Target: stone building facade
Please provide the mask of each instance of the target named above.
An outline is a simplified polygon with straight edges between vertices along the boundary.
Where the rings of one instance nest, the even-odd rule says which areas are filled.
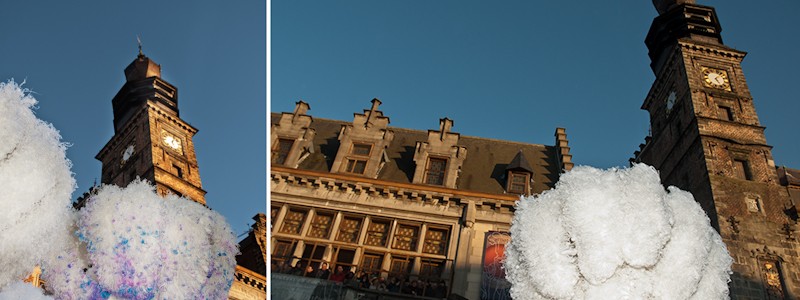
[[[248,236],[239,243],[241,253],[236,257],[237,265],[234,276],[234,280],[229,295],[229,300],[237,300],[266,299],[266,266],[265,262],[267,258],[266,245],[267,230],[266,227],[266,215],[260,213],[253,217],[255,223],[253,224]]]
[[[731,293],[732,299],[794,299],[800,295],[800,259],[798,253],[796,201],[800,199],[797,169],[777,168],[764,134],[765,127],[760,124],[741,65],[746,53],[723,44],[720,24],[714,8],[696,4],[692,1],[654,1],[660,15],[654,19],[646,40],[656,79],[641,108],[650,113],[651,133],[631,160],[649,164],[657,168],[665,185],[673,185],[691,192],[707,213],[713,226],[720,234],[734,260]]]
[[[272,165],[270,174],[271,254],[272,272],[279,272],[282,265],[288,264],[302,271],[309,266],[316,271],[325,262],[334,270],[339,266],[354,272],[364,271],[389,280],[404,279],[408,285],[415,280],[446,285],[447,293],[474,299],[493,293],[507,298],[508,284],[503,278],[499,262],[502,257],[502,248],[507,241],[515,202],[522,195],[537,194],[553,187],[562,171],[573,167],[564,128],[556,129],[555,145],[530,144],[463,136],[453,131],[454,121],[447,118],[440,119],[438,128],[424,131],[390,127],[388,116],[378,109],[381,102],[373,98],[370,108],[355,114],[352,122],[314,118],[308,114],[309,104],[299,101],[293,113],[271,114]]]
[[[492,260],[498,255],[487,249],[504,244],[516,201],[521,194],[537,194],[554,186],[561,172],[571,169],[572,161],[564,129],[556,129],[555,145],[548,146],[461,136],[452,131],[453,121],[444,117],[437,128],[426,132],[389,127],[389,118],[377,109],[381,102],[376,99],[363,113],[356,113],[352,122],[317,119],[307,113],[311,106],[301,100],[293,113],[272,113],[270,144],[272,150],[270,228],[272,272],[282,264],[318,267],[322,262],[376,272],[385,277],[399,274],[408,278],[440,278],[446,281],[451,294],[477,300],[488,295],[501,300],[502,272],[493,275]],[[733,299],[796,299],[800,294],[800,260],[798,249],[796,201],[800,200],[800,170],[776,166],[740,65],[746,53],[723,44],[720,23],[713,7],[696,4],[691,0],[653,0],[659,15],[655,18],[645,41],[656,78],[642,106],[650,115],[651,133],[630,160],[656,166],[666,187],[672,185],[692,192],[722,237],[734,261],[730,293]]]

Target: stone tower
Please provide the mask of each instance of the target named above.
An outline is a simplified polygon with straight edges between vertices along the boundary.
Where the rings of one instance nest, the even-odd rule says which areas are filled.
[[[139,56],[125,69],[126,82],[112,101],[114,120],[114,135],[95,157],[102,162],[101,183],[125,186],[137,177],[143,178],[155,184],[158,192],[162,194],[171,193],[184,196],[205,205],[205,192],[202,188],[196,156],[192,139],[197,130],[179,117],[177,88],[161,79],[161,66],[140,52]]]
[[[714,8],[680,0],[653,0],[659,16],[654,19],[645,41],[656,78],[642,106],[650,115],[651,134],[632,160],[657,167],[665,186],[673,185],[691,192],[707,213],[713,226],[721,235],[734,261],[731,288],[732,299],[793,299],[800,294],[799,262],[797,253],[798,243],[795,233],[797,215],[787,189],[780,184],[777,170],[764,134],[765,127],[761,126],[741,66],[746,53],[724,45],[720,34],[722,30]]]

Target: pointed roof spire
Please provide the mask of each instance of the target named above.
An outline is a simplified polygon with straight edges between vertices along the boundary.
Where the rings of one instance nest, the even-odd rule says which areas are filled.
[[[160,77],[161,73],[161,67],[149,58],[143,54],[141,38],[137,35],[138,50],[139,50],[137,57],[129,66],[125,69],[126,81],[134,81],[152,77]]]
[[[140,35],[137,34],[138,50],[139,50],[138,55],[138,57],[144,57],[142,49],[142,44],[141,40]]]
[[[533,169],[531,168],[529,163],[525,157],[522,150],[520,149],[518,153],[512,160],[506,168],[507,172],[509,170],[523,170],[528,172],[532,174],[533,173]]]

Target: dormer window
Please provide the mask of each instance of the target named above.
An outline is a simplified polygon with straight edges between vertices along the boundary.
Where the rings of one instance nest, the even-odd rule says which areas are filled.
[[[380,101],[373,98],[371,108],[361,113],[355,113],[352,124],[343,124],[338,135],[339,145],[336,155],[330,167],[331,172],[352,174],[364,176],[370,178],[378,178],[384,164],[388,159],[385,152],[393,139],[394,133],[388,129],[389,119],[378,108]]]
[[[272,163],[274,164],[283,165],[286,161],[287,157],[288,157],[294,143],[294,140],[289,139],[279,138],[277,145],[274,146],[272,154]]]
[[[425,175],[425,183],[435,185],[443,185],[446,171],[447,163],[447,159],[439,158],[435,158],[431,157],[428,162]]]
[[[314,142],[315,131],[311,126],[313,120],[311,116],[306,114],[307,110],[311,108],[306,102],[298,101],[294,113],[282,113],[277,124],[273,124],[270,135],[271,159],[271,164],[292,168],[297,168],[310,154],[314,152]]]
[[[359,174],[364,174],[365,169],[370,156],[372,145],[368,144],[354,143],[351,149],[350,154],[347,158],[346,161],[344,172]]]
[[[460,134],[450,131],[453,125],[453,121],[447,118],[441,118],[439,124],[439,130],[428,130],[427,141],[417,141],[414,153],[414,161],[416,166],[412,182],[418,184],[422,184],[437,185],[449,188],[456,188],[456,185],[460,171],[467,154],[466,148],[458,145],[460,137]]]
[[[521,149],[516,156],[511,161],[506,168],[506,186],[505,188],[508,193],[523,195],[529,195],[531,190],[531,179],[533,171],[524,155]]]
[[[528,184],[530,180],[530,175],[526,173],[518,172],[510,172],[509,176],[508,185],[507,189],[509,193],[520,194],[527,194],[528,188]]]

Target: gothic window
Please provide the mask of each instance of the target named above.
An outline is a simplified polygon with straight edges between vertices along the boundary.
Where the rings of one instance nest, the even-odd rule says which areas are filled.
[[[283,224],[280,230],[281,233],[297,234],[299,235],[307,214],[307,211],[300,210],[294,209],[290,209],[286,214],[283,221]]]
[[[285,163],[288,156],[294,143],[295,140],[279,138],[277,145],[273,146],[272,157],[272,164],[282,165]]]
[[[746,180],[752,180],[752,176],[749,167],[749,163],[747,160],[739,159],[734,159],[733,164],[733,168],[734,176],[739,179]]]
[[[529,187],[530,175],[522,172],[510,172],[508,183],[507,191],[510,193],[525,195],[528,194]]]
[[[368,144],[364,144],[354,143],[351,149],[350,154],[346,159],[345,169],[344,172],[359,174],[363,174],[366,168],[367,162],[369,158],[371,151],[372,145]]]
[[[395,232],[392,248],[401,250],[412,251],[416,251],[417,247],[417,242],[419,238],[419,225],[398,224],[397,228]]]
[[[446,169],[447,159],[439,158],[429,158],[425,174],[425,183],[435,185],[444,185],[444,180]]]
[[[723,120],[730,121],[734,121],[734,119],[733,112],[730,107],[724,106],[718,106],[718,111],[717,113],[719,118]]]
[[[362,218],[354,217],[344,217],[339,227],[338,232],[336,239],[337,241],[356,244],[358,242],[360,231],[362,224]]]
[[[362,259],[360,266],[361,270],[362,270],[368,273],[376,272],[380,272],[382,267],[383,258],[382,254],[369,253],[365,253]]]
[[[446,255],[447,244],[448,236],[448,230],[441,228],[436,228],[428,227],[425,236],[425,240],[423,248],[423,252],[425,253],[441,255]]]
[[[365,242],[366,245],[377,246],[385,247],[387,241],[389,229],[391,224],[389,221],[372,219],[369,225],[367,230],[367,234]]]
[[[311,226],[310,230],[308,234],[309,237],[322,238],[327,239],[330,233],[330,231],[333,221],[333,214],[325,212],[317,212],[311,222]]]

